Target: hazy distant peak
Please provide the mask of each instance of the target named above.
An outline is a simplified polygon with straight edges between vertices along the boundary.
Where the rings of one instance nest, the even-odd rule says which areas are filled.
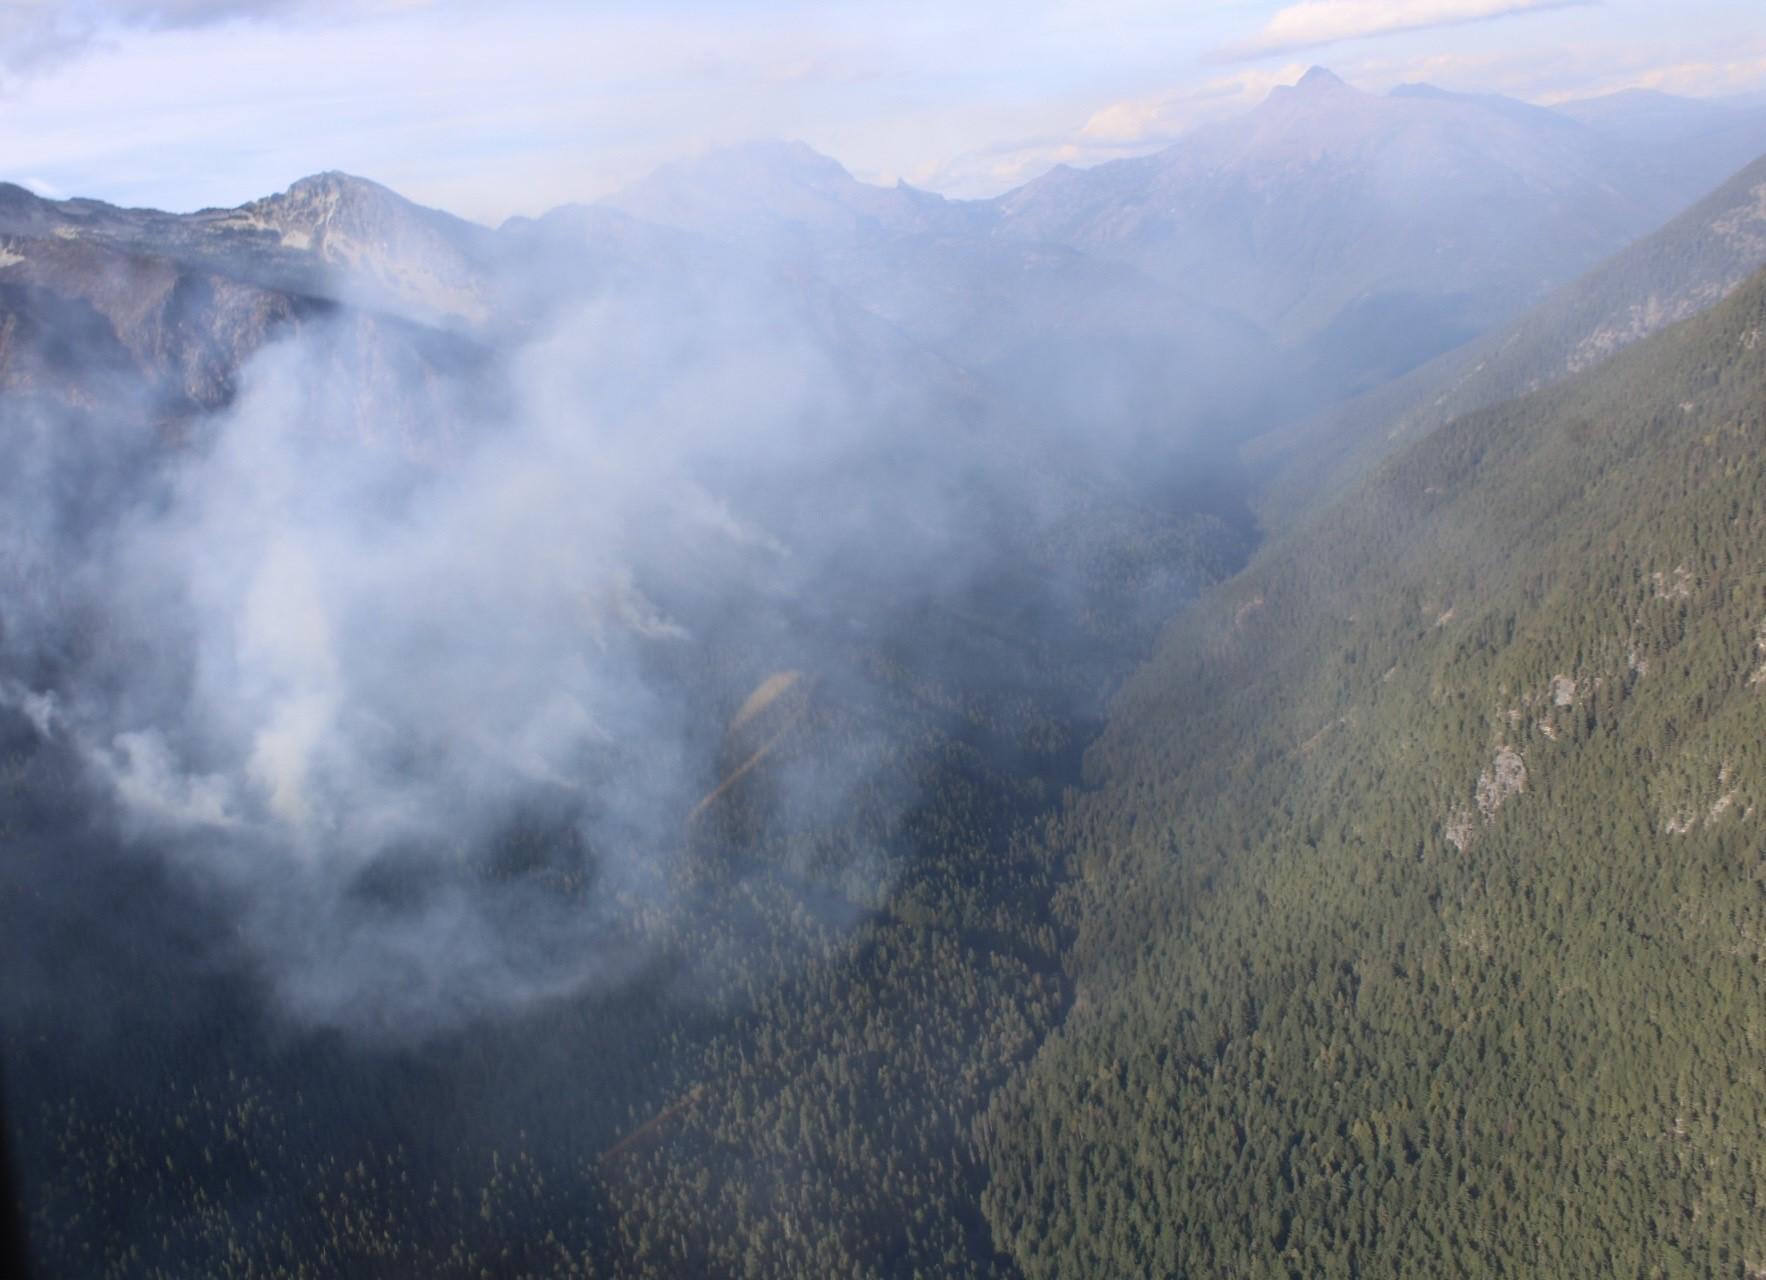
[[[1580,122],[1569,120],[1563,113],[1497,93],[1457,91],[1426,83],[1413,82],[1398,85],[1389,90],[1385,96],[1394,100],[1439,104],[1448,109],[1463,107],[1485,112],[1493,112],[1547,131],[1560,131],[1577,126]]]
[[[1292,88],[1295,93],[1306,95],[1323,95],[1359,92],[1333,72],[1322,66],[1315,65],[1308,70]]]
[[[740,175],[777,181],[792,181],[815,185],[856,181],[841,163],[798,140],[766,139],[726,145],[709,150],[697,158],[673,162],[662,167],[656,176],[671,179],[717,175],[722,178]]]
[[[1586,99],[1582,101],[1639,102],[1686,101],[1682,97],[1669,94],[1661,90],[1638,87],[1634,87],[1616,91],[1596,99]]]
[[[1569,101],[1559,104],[1559,109],[1576,110],[1604,107],[1656,107],[1666,109],[1734,110],[1729,104],[1720,99],[1692,98],[1655,89],[1634,87],[1590,98]]]
[[[1354,87],[1330,70],[1321,66],[1313,66],[1293,85],[1276,86],[1263,103],[1265,113],[1306,115],[1379,102],[1377,97]],[[1259,113],[1253,112],[1251,119]]]
[[[1452,91],[1424,82],[1407,82],[1395,86],[1388,91],[1387,96],[1395,98],[1458,99],[1470,96]]]
[[[1469,104],[1506,109],[1521,108],[1542,116],[1550,116],[1555,114],[1547,108],[1533,106],[1519,99],[1496,93],[1453,90],[1425,82],[1407,82],[1392,87],[1385,96],[1394,99],[1410,99]]]
[[[600,203],[646,220],[743,245],[769,254],[800,251],[806,238],[840,242],[881,231],[897,235],[968,226],[968,212],[937,195],[903,183],[883,187],[859,180],[840,163],[800,141],[772,140],[721,147],[694,158],[666,164],[650,176],[603,199]]]
[[[730,153],[748,155],[784,168],[814,172],[847,174],[845,167],[837,160],[819,151],[801,140],[783,139],[769,139],[750,142],[727,148]]]
[[[1747,114],[1722,101],[1677,96],[1650,89],[1634,88],[1592,98],[1560,102],[1553,110],[1586,125],[1630,137],[1665,141],[1745,118]]]

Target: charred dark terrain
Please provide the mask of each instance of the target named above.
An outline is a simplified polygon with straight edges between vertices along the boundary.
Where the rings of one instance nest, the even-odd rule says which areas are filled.
[[[1548,110],[1415,86],[1376,98],[1317,70],[1257,110],[1146,159],[1055,173],[991,202],[868,186],[801,145],[748,146],[668,168],[608,202],[480,228],[338,173],[238,208],[177,215],[0,192],[0,978],[8,1130],[33,1259],[45,1276],[1759,1275],[1766,1266],[1765,871],[1757,827],[1765,672],[1766,124],[1626,97]]]

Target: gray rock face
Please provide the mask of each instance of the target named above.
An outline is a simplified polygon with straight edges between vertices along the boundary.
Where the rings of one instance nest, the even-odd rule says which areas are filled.
[[[277,247],[308,252],[336,272],[339,286],[365,303],[401,311],[423,320],[480,324],[489,319],[493,303],[488,276],[494,237],[491,231],[440,212],[417,206],[375,183],[333,172],[302,179],[282,194],[255,201],[221,215],[204,215],[198,226],[209,235],[274,235]]]
[[[1497,751],[1490,766],[1479,774],[1476,791],[1476,804],[1481,818],[1488,824],[1506,802],[1526,789],[1528,771],[1520,754],[1511,747],[1505,746]]]
[[[47,201],[15,186],[0,186],[0,393],[61,418],[71,414],[119,430],[176,438],[197,418],[232,401],[243,365],[280,337],[303,331],[316,338],[312,347],[352,390],[349,405],[329,404],[331,428],[409,445],[446,436],[458,401],[451,377],[478,362],[491,309],[491,232],[412,204],[373,183],[329,173],[298,183],[288,192],[232,210],[179,215],[119,208],[88,200]]]

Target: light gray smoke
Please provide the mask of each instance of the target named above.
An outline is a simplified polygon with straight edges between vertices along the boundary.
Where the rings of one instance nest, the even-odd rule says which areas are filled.
[[[217,901],[246,959],[297,1021],[408,1037],[623,980],[648,963],[704,892],[692,846],[717,845],[731,779],[765,779],[774,866],[841,917],[884,902],[895,868],[894,824],[915,800],[890,735],[914,731],[880,685],[996,686],[1021,662],[1048,698],[1085,684],[1050,666],[1091,617],[1159,616],[1199,552],[1186,536],[1098,494],[1154,454],[1100,425],[1057,438],[999,411],[976,379],[812,277],[608,216],[574,214],[499,232],[482,267],[488,321],[453,333],[358,306],[302,303],[275,340],[246,362],[223,409],[165,417],[166,389],[130,381],[128,354],[43,349],[46,390],[65,366],[72,397],[7,400],[14,467],[0,482],[0,648],[14,720],[77,764],[107,828]],[[803,751],[775,727],[728,732],[745,697],[785,671],[803,675],[778,723],[828,734]],[[213,324],[257,323],[244,294]],[[918,714],[969,715],[936,690]],[[1095,609],[1097,580],[1122,597]]]

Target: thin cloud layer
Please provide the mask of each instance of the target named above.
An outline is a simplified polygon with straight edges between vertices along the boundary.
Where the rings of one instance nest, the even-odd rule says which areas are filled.
[[[1580,6],[1589,0],[1304,0],[1277,11],[1257,34],[1247,42],[1223,50],[1220,56],[1227,60],[1246,59],[1316,47],[1343,41],[1471,23],[1534,12]]]
[[[0,71],[16,73],[45,69],[79,56],[108,32],[119,30],[165,31],[198,28],[236,20],[279,16],[298,10],[324,8],[329,0],[65,0],[11,0],[0,8]]]

